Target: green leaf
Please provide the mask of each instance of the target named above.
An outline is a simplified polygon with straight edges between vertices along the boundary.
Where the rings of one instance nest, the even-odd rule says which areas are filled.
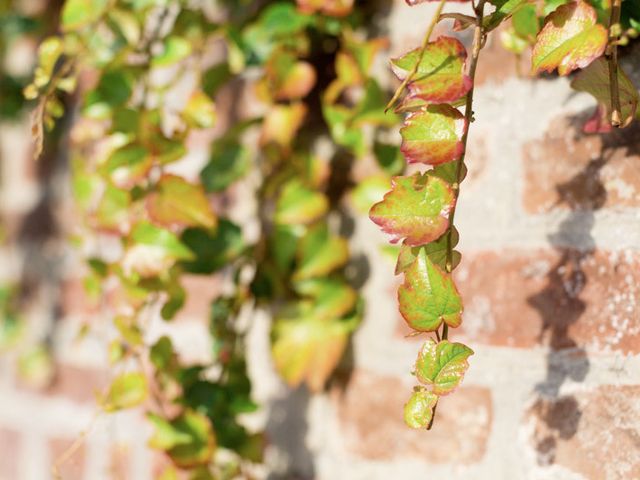
[[[166,38],[163,51],[161,54],[152,57],[152,65],[156,67],[163,67],[170,66],[188,57],[193,50],[189,41],[181,37],[173,35]]]
[[[326,224],[320,224],[310,229],[300,242],[297,255],[298,259],[298,266],[293,276],[294,280],[302,280],[317,277],[321,277],[344,265],[348,259],[349,254],[347,241],[343,238],[330,235]]]
[[[373,175],[359,182],[355,188],[351,191],[351,199],[354,206],[360,213],[367,213],[373,203],[380,202],[384,195],[389,190],[390,180],[386,175]]]
[[[266,81],[270,96],[277,100],[289,100],[300,99],[306,96],[311,90],[315,84],[316,80],[316,73],[313,67],[310,63],[300,60],[292,53],[280,50],[276,50],[271,56],[265,67]]]
[[[464,116],[456,109],[446,104],[440,105],[430,105],[425,108],[410,114],[406,119],[403,127],[400,131],[402,138],[401,150],[409,163],[421,163],[431,165],[436,165],[456,160],[463,154],[464,148],[462,137],[465,127]]]
[[[410,327],[416,330],[429,332],[437,330],[443,322],[452,327],[460,326],[463,307],[461,299],[451,275],[445,272],[432,261],[423,249],[414,262],[405,272],[404,283],[399,287],[398,292],[399,309],[403,317]]]
[[[224,190],[235,181],[243,177],[247,172],[249,168],[251,160],[251,152],[245,147],[239,143],[221,142],[214,147],[209,162],[202,171],[200,177],[204,187],[209,192],[215,192]]]
[[[594,96],[600,103],[604,105],[607,111],[609,117],[612,110],[611,105],[611,91],[608,62],[602,57],[597,59],[587,67],[576,75],[570,86],[576,90],[587,92]],[[638,104],[640,98],[637,90],[625,72],[618,65],[618,87],[621,111],[622,126],[628,125],[635,117]]]
[[[240,255],[245,247],[240,227],[225,219],[220,219],[215,233],[198,228],[188,228],[182,233],[181,240],[196,256],[189,261],[183,263],[184,268],[191,273],[206,274],[212,273],[226,266]]]
[[[404,407],[404,420],[407,426],[415,429],[428,428],[433,417],[433,411],[438,401],[438,396],[428,391],[422,387],[416,387],[408,401]]]
[[[214,126],[216,118],[216,114],[215,105],[208,95],[199,90],[192,94],[182,114],[188,125],[197,128],[210,128]]]
[[[321,193],[313,190],[307,187],[298,179],[292,179],[284,186],[276,204],[275,221],[280,224],[298,224],[302,223],[307,224],[316,220],[326,213],[328,206],[328,199]]]
[[[560,75],[565,75],[578,68],[585,68],[595,59],[603,54],[608,40],[607,30],[597,22],[596,10],[583,0],[579,0],[561,6],[547,17],[544,25],[537,38],[532,55],[532,70],[534,74],[544,71],[551,71],[557,67]]]
[[[434,394],[441,395],[447,395],[457,388],[461,382],[468,367],[468,357],[475,353],[470,348],[460,343],[452,343],[447,340],[443,340],[437,343],[432,339],[428,339],[423,345],[417,359],[415,367],[415,374],[418,380],[423,384],[431,386]]]
[[[66,0],[62,12],[61,18],[62,30],[66,32],[79,29],[88,25],[99,19],[105,12],[108,5],[108,0]]]
[[[534,40],[540,29],[540,22],[538,18],[536,7],[534,4],[526,3],[513,14],[512,19],[512,26],[516,34],[520,37],[529,41]]]
[[[165,451],[177,466],[181,468],[190,468],[200,465],[206,465],[212,460],[216,447],[216,438],[209,420],[206,416],[191,410],[187,410],[173,420],[167,420],[153,413],[147,416],[156,429],[148,444],[153,448]]]
[[[105,411],[111,412],[123,409],[130,408],[140,405],[146,400],[148,393],[148,389],[146,377],[142,373],[136,372],[129,372],[119,376],[114,379],[106,396],[101,402]]]
[[[312,298],[315,304],[314,309],[314,313],[318,318],[337,319],[350,312],[355,306],[358,298],[355,290],[341,280],[337,279],[320,278],[322,279],[313,279],[296,282],[295,288],[298,293]]]
[[[45,86],[49,83],[55,67],[62,54],[64,53],[64,45],[61,39],[57,37],[48,37],[42,42],[38,48],[38,65],[34,73],[34,80],[33,82],[36,87],[41,88]]]
[[[505,1],[500,1],[494,12],[483,19],[483,27],[487,32],[496,28],[505,20],[516,13],[520,9],[526,5],[529,4],[530,0],[507,0]]]
[[[357,320],[328,320],[317,315],[312,302],[304,301],[286,306],[275,319],[272,331],[272,353],[277,371],[290,386],[295,387],[304,381],[313,392],[320,392],[345,351],[349,335],[357,325]]]
[[[428,43],[417,70],[408,85],[410,95],[424,100],[431,103],[448,103],[457,100],[466,94],[472,86],[471,78],[464,74],[464,70],[467,53],[465,48],[460,41],[452,37],[441,36],[433,42]],[[417,48],[399,58],[391,60],[394,72],[400,80],[404,80],[419,60],[421,48]]]
[[[413,247],[403,244],[398,255],[395,272],[396,275],[405,272],[414,262],[423,248],[426,253],[432,261],[443,270],[446,271],[446,266],[448,245],[448,236],[446,233],[438,239],[422,247]],[[452,271],[460,263],[461,257],[460,252],[452,251]],[[452,242],[452,249],[458,244],[459,236],[457,230],[453,227]]]
[[[157,247],[163,250],[169,255],[177,259],[192,259],[194,255],[192,251],[188,248],[171,232],[165,229],[160,228],[146,222],[141,222],[135,226],[131,234],[131,238],[136,244],[147,245]]]
[[[342,105],[329,105],[325,103],[323,106],[323,114],[326,121],[329,126],[332,138],[337,144],[345,147],[353,151],[356,156],[360,157],[364,155],[366,151],[366,147],[363,132],[361,128],[354,127],[351,123],[354,113],[352,110]]]
[[[96,210],[96,218],[100,227],[108,229],[117,229],[126,223],[129,216],[129,209],[131,202],[130,194],[128,191],[119,189],[110,185],[107,185]]]
[[[157,224],[168,227],[179,226],[200,226],[213,229],[217,225],[217,220],[205,195],[201,185],[189,183],[184,178],[169,174],[164,174],[156,184],[154,191],[147,196],[146,205],[150,218]]]
[[[130,144],[114,151],[106,161],[104,165],[104,169],[118,186],[128,186],[136,181],[146,175],[152,166],[153,161],[147,149],[137,144]]]
[[[401,151],[397,145],[387,144],[379,142],[374,142],[374,153],[378,164],[388,175],[398,175],[403,173],[405,163]]]
[[[439,178],[427,175],[423,176],[418,173],[409,177],[393,177],[392,182],[392,190],[386,194],[383,200],[372,207],[369,215],[372,221],[380,226],[384,232],[393,235],[392,243],[405,239],[405,243],[410,246],[416,246],[428,243],[438,238],[447,230],[449,223],[449,213],[455,202],[454,194],[449,184]]]

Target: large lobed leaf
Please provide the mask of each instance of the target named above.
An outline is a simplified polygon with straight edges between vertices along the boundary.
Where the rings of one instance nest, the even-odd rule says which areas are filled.
[[[532,52],[532,67],[533,73],[539,73],[543,71],[551,71],[557,68],[560,75],[565,75],[578,68],[584,68],[604,52],[607,42],[607,30],[601,25],[597,24],[597,14],[594,8],[582,0],[578,0],[561,6],[547,17],[544,25],[538,36]]]
[[[475,353],[470,348],[460,343],[452,343],[447,340],[443,340],[437,343],[433,339],[429,339],[424,344],[418,356],[415,367],[415,375],[422,384],[431,385],[433,394],[442,395],[447,395],[456,389],[461,382],[468,367],[468,357]]]
[[[438,238],[447,230],[449,223],[449,213],[455,202],[455,197],[450,185],[442,179],[428,175],[422,175],[418,173],[409,177],[393,177],[392,182],[392,190],[386,194],[383,200],[372,207],[369,214],[372,221],[380,226],[384,232],[393,235],[392,244],[405,238],[405,245],[416,246],[428,243]]]
[[[446,103],[455,101],[462,97],[470,90],[472,83],[468,75],[464,75],[464,70],[467,53],[465,48],[457,38],[443,36],[428,44],[420,60],[420,48],[411,51],[401,57],[392,60],[393,71],[400,80],[404,80],[419,60],[418,69],[408,85],[410,95],[432,103]]]
[[[464,148],[462,137],[465,127],[464,116],[456,109],[446,104],[440,105],[430,105],[408,116],[400,132],[402,137],[401,150],[409,163],[421,163],[431,165],[436,165],[457,160],[463,154]]]
[[[587,92],[594,96],[600,103],[604,105],[608,115],[612,112],[611,99],[611,91],[608,62],[602,57],[594,61],[586,68],[577,74],[571,85],[575,90]],[[634,119],[639,101],[639,95],[637,90],[625,72],[618,65],[618,87],[620,101],[622,126],[626,126]]]
[[[433,263],[423,248],[413,263],[405,272],[404,283],[399,287],[398,292],[399,309],[403,317],[414,330],[431,332],[437,330],[443,322],[452,327],[460,326],[463,308],[461,299],[451,275],[447,273]]]

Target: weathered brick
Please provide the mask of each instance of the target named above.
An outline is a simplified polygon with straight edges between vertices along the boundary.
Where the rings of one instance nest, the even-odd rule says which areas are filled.
[[[499,34],[502,29],[500,29],[488,37],[487,42],[481,53],[476,73],[475,82],[475,86],[481,86],[485,84],[502,84],[508,79],[529,72],[530,65],[528,53],[523,54],[521,58],[506,50],[501,43]]]
[[[453,395],[441,399],[437,409],[437,417],[432,430],[427,436],[425,432],[408,429],[403,420],[403,406],[411,392],[411,386],[394,377],[378,375],[360,370],[352,375],[345,391],[332,391],[332,397],[336,405],[346,444],[350,451],[366,459],[383,460],[406,457],[416,458],[432,463],[472,464],[480,461],[485,454],[492,421],[492,403],[490,390],[477,387],[463,387]]]
[[[582,392],[553,399],[538,398],[525,415],[525,424],[531,446],[535,449],[537,461],[541,465],[557,464],[583,475],[586,480],[627,480],[640,478],[640,431],[637,427],[637,422],[640,417],[640,386],[614,386],[604,385],[592,391]]]
[[[617,207],[640,207],[640,175],[637,170],[640,159],[640,125],[637,121],[630,127],[599,135],[585,135],[581,131],[586,116],[556,118],[551,123],[543,138],[526,143],[523,148],[524,183],[523,196],[524,209],[532,213],[543,213],[557,208],[570,209],[593,209]]]
[[[631,252],[617,253],[599,251],[586,253],[570,250],[559,251],[551,250],[524,251],[513,250],[500,252],[488,251],[465,256],[456,274],[466,307],[461,333],[477,342],[518,347],[531,347],[540,343],[559,349],[582,347],[592,350],[629,352],[636,353],[640,351],[640,306],[638,302],[640,291],[640,256]]]
[[[54,438],[49,440],[49,444],[51,463],[52,474],[55,466],[60,477],[65,480],[83,480],[85,464],[85,449],[84,445],[73,449],[72,455],[70,448],[74,447],[74,442],[78,439],[72,438]]]
[[[18,479],[20,451],[21,445],[21,435],[14,430],[13,430],[2,427],[0,429],[0,479]]]

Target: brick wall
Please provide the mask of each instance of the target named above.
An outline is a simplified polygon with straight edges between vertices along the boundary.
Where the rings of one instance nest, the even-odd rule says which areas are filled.
[[[326,394],[312,397],[303,389],[291,392],[275,376],[268,353],[268,316],[256,313],[248,342],[256,399],[267,406],[247,421],[267,428],[270,446],[266,456],[273,478],[364,479],[465,479],[633,480],[640,475],[640,125],[604,136],[582,136],[580,127],[592,107],[591,98],[571,92],[566,79],[548,78],[536,81],[516,77],[513,57],[501,52],[494,39],[483,55],[468,162],[469,176],[463,186],[457,218],[463,261],[456,273],[466,305],[463,327],[451,333],[476,350],[461,390],[441,400],[433,432],[415,432],[404,427],[400,411],[413,383],[409,372],[421,339],[404,337],[408,331],[396,309],[395,292],[399,279],[392,276],[393,264],[378,251],[386,240],[368,219],[356,216],[352,244],[355,255],[368,260],[358,267],[369,273],[362,289],[368,303],[365,321],[352,342],[350,367],[339,371]],[[63,248],[64,267],[59,270],[64,319],[52,327],[37,308],[30,319],[38,336],[52,335],[57,361],[54,378],[38,389],[18,380],[16,354],[5,354],[0,361],[0,480],[49,479],[52,461],[86,430],[86,442],[61,470],[64,480],[113,478],[142,480],[153,478],[163,461],[145,447],[149,432],[138,411],[94,418],[93,391],[107,384],[113,373],[107,369],[104,339],[111,334],[100,320],[102,311],[83,297],[77,260]],[[27,153],[28,126],[1,127],[3,215],[21,219],[37,206],[38,196]],[[150,336],[170,333],[187,358],[198,359],[208,356],[206,329],[208,302],[221,287],[219,279],[190,279],[187,285],[192,299],[179,320],[169,325],[156,321]],[[417,45],[431,6],[409,9],[399,0],[381,22],[388,23],[394,53]],[[6,245],[1,261],[5,278],[19,270],[15,252]],[[624,56],[640,85],[640,46]],[[79,326],[89,320],[96,328],[82,343],[75,340]]]

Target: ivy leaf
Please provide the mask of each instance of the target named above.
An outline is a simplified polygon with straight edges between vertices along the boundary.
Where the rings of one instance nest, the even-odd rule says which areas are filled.
[[[390,183],[389,177],[385,175],[373,175],[359,182],[355,188],[351,191],[351,201],[358,212],[365,213],[370,209],[372,204],[381,201],[385,193],[388,191]]]
[[[594,96],[600,103],[604,105],[609,116],[612,110],[611,105],[611,96],[609,72],[609,67],[607,61],[601,57],[592,62],[589,66],[577,74],[571,85],[575,90],[587,92]],[[622,126],[627,126],[635,117],[636,112],[639,100],[639,95],[637,90],[625,72],[618,65],[618,73],[617,71]]]
[[[470,89],[472,85],[471,79],[463,73],[467,54],[465,47],[456,38],[443,36],[428,44],[414,76],[408,85],[410,95],[432,103],[446,103],[455,101],[465,95]],[[392,60],[392,67],[396,75],[400,80],[404,80],[408,74],[414,67],[420,58],[421,49],[417,48],[398,58]]]
[[[130,186],[147,174],[153,165],[153,159],[146,147],[133,143],[116,150],[112,153],[103,165],[104,170],[108,173],[115,184],[122,187],[126,187]]]
[[[450,185],[440,178],[427,175],[416,174],[409,177],[393,177],[392,182],[392,190],[386,194],[383,200],[372,207],[369,214],[372,221],[380,226],[384,232],[393,235],[392,244],[404,239],[406,245],[417,246],[436,240],[447,230],[449,223],[449,213],[455,202],[455,197]]]
[[[447,395],[457,388],[461,382],[465,373],[468,368],[468,357],[474,353],[473,350],[461,343],[452,343],[447,340],[443,340],[437,343],[432,339],[428,339],[423,345],[417,359],[415,367],[415,375],[420,382],[426,385],[430,385],[434,394],[441,395]]]
[[[265,66],[266,79],[270,94],[277,100],[289,100],[300,99],[306,96],[311,90],[315,84],[316,80],[316,73],[313,67],[310,63],[298,60],[292,53],[280,51],[275,51]]]
[[[409,115],[400,131],[402,138],[401,150],[409,163],[421,163],[431,165],[436,165],[457,160],[462,154],[465,148],[461,139],[465,128],[464,116],[456,109],[446,104],[440,105],[431,105]]]
[[[290,148],[297,132],[301,127],[307,112],[307,107],[301,102],[286,105],[282,104],[278,104],[271,107],[264,120],[261,134],[260,143],[263,145],[274,143],[287,150]]]
[[[179,36],[172,35],[165,39],[163,52],[161,54],[153,56],[151,62],[154,67],[164,67],[173,65],[186,58],[191,54],[192,50],[191,43],[187,40]]]
[[[159,225],[170,227],[177,226],[202,226],[206,228],[215,228],[217,221],[201,186],[187,182],[184,178],[170,174],[164,174],[156,185],[154,191],[147,196],[146,206],[151,219]]]
[[[420,247],[412,247],[403,243],[398,254],[395,272],[396,275],[404,272],[414,263],[422,248],[432,261],[443,270],[446,270],[447,250],[448,236],[446,233],[437,240],[432,242],[424,246]],[[460,263],[461,258],[461,254],[457,251],[452,251],[452,270]],[[452,236],[452,249],[458,244],[459,236],[457,229],[454,226]]]
[[[496,28],[505,20],[516,13],[519,9],[528,4],[531,0],[507,0],[503,1],[497,2],[496,9],[494,12],[483,19],[483,27],[487,32]]]
[[[155,226],[146,222],[142,222],[137,224],[131,233],[131,237],[134,242],[141,245],[146,245],[163,250],[167,254],[177,259],[190,259],[194,257],[193,252],[182,243],[172,232]]]
[[[349,14],[353,8],[354,0],[297,0],[298,6],[301,12],[309,14],[319,12],[328,16],[343,17]]]
[[[221,219],[214,233],[200,228],[188,228],[182,233],[181,240],[196,256],[192,259],[182,264],[188,272],[200,274],[209,274],[222,268],[238,257],[245,247],[240,227],[225,219]]]
[[[133,407],[141,404],[146,400],[148,393],[148,389],[146,377],[142,373],[136,372],[129,372],[116,377],[113,381],[105,397],[101,402],[105,411],[110,412]]]
[[[321,193],[313,190],[307,187],[298,179],[291,179],[284,187],[276,204],[275,221],[280,224],[298,224],[302,223],[307,224],[314,221],[326,213],[328,206],[328,199]]]
[[[153,413],[147,416],[156,429],[148,444],[153,448],[165,451],[179,468],[188,468],[208,464],[211,460],[216,448],[216,438],[209,420],[206,416],[191,410],[187,410],[173,420],[167,420]]]
[[[320,224],[310,229],[300,242],[297,255],[298,257],[298,266],[293,276],[293,280],[302,280],[317,277],[325,276],[337,268],[345,264],[349,256],[348,246],[347,242],[344,238],[330,235],[329,231],[326,224]]]
[[[345,351],[349,335],[356,327],[358,322],[357,318],[330,320],[319,317],[312,302],[308,301],[287,305],[275,319],[272,334],[272,353],[277,371],[290,386],[296,387],[304,381],[314,393],[321,390]]]
[[[405,272],[404,282],[398,289],[399,310],[410,327],[418,331],[429,332],[437,330],[443,322],[454,328],[460,325],[463,308],[462,301],[451,275],[445,272],[432,261],[423,249],[414,262]]]
[[[61,18],[62,30],[66,32],[82,28],[99,19],[104,13],[107,8],[108,0],[67,0],[64,5]]]
[[[314,313],[318,318],[333,319],[337,319],[350,312],[355,306],[358,298],[355,290],[343,281],[336,279],[321,278],[301,281],[295,284],[295,288],[298,293],[312,298],[315,304]]]
[[[585,68],[595,59],[603,54],[608,40],[607,31],[603,26],[597,23],[597,15],[594,8],[582,0],[578,0],[561,6],[547,17],[544,25],[538,36],[532,52],[532,70],[534,74],[544,71],[551,71],[557,67],[560,75],[565,75],[578,68]]]
[[[251,152],[245,147],[239,143],[223,142],[214,147],[209,162],[201,172],[200,177],[205,189],[209,192],[217,192],[225,189],[234,182],[243,177],[249,168],[251,159]]]
[[[117,230],[120,227],[127,225],[127,221],[129,216],[129,207],[131,203],[130,193],[128,191],[119,189],[111,185],[107,185],[96,210],[96,219],[100,227],[110,230],[113,229]]]
[[[210,128],[214,126],[216,118],[216,113],[215,106],[209,96],[202,91],[197,90],[190,97],[182,114],[184,119],[190,126],[198,128]]]
[[[415,387],[413,393],[404,407],[404,420],[407,426],[415,429],[428,428],[433,417],[433,411],[438,401],[438,396],[433,393],[428,391],[422,387]]]

